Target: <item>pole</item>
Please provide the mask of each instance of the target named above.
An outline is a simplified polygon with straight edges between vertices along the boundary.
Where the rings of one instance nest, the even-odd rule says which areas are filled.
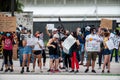
[[[14,5],[14,0],[11,0],[11,16],[14,16],[14,9],[15,3]]]

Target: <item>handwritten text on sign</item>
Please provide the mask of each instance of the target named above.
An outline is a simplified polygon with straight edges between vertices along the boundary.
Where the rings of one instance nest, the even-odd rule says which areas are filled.
[[[86,48],[87,52],[100,52],[100,42],[86,42]]]

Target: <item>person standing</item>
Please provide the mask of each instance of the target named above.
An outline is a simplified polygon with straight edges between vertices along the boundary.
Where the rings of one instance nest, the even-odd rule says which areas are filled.
[[[40,33],[37,33],[36,31],[34,41],[35,41],[33,50],[34,56],[33,68],[32,72],[35,72],[36,60],[38,57],[38,65],[40,69],[40,72],[42,72],[42,61],[41,61],[43,49],[44,45],[42,39],[40,39]]]
[[[30,42],[28,42],[30,38],[31,40],[32,37],[31,32],[29,30],[28,33],[26,35],[24,40],[22,40],[23,51],[23,55],[22,66],[21,74],[24,73],[24,67],[27,61],[27,67],[26,72],[30,72],[29,68],[31,55],[32,53],[32,46]]]
[[[67,30],[66,29],[64,36],[61,40],[61,47],[62,51],[63,63],[64,68],[65,66],[66,71],[69,71],[71,68],[71,64],[70,53],[68,51],[68,53],[64,51],[64,46],[63,48],[62,44],[64,41],[69,35],[69,31]]]
[[[76,41],[72,46],[70,49],[71,49],[71,54],[70,52],[71,56],[71,64],[72,70],[69,72],[73,72],[78,73],[79,71],[79,60],[78,62],[79,54],[78,54],[80,43],[78,39],[77,33],[75,32],[74,31],[72,36],[76,39]],[[75,65],[76,67],[76,72],[75,69]]]
[[[13,37],[12,33],[8,32],[5,34],[6,35],[2,37],[3,53],[5,64],[5,69],[6,67],[5,72],[8,72],[8,58],[9,60],[10,65],[11,67],[10,72],[11,72],[15,71],[13,69],[13,63],[12,59],[13,53],[12,54],[13,44]]]
[[[113,42],[115,47],[113,50],[114,53],[115,50],[115,62],[118,63],[119,63],[118,58],[118,54],[119,56],[118,51],[120,44],[120,37],[118,29],[117,31],[116,29],[115,34],[113,38]],[[111,57],[111,62],[112,60],[113,54],[112,52]]]
[[[92,58],[92,71],[90,72],[96,73],[96,71],[94,70],[96,58],[97,56],[97,52],[90,52],[86,50],[88,55],[87,65],[87,69],[85,71],[86,74],[89,70],[89,68],[91,60]],[[89,42],[95,43],[100,41],[100,40],[97,34],[96,33],[96,29],[95,28],[91,28],[91,31],[90,29],[91,34],[87,35],[86,38],[86,43]],[[86,45],[85,44],[85,46],[86,46]]]
[[[50,61],[49,67],[50,67],[49,71],[52,72],[59,72],[58,66],[59,64],[59,58],[58,47],[58,43],[59,35],[58,34],[54,34],[53,36],[54,37],[50,39],[47,44],[48,50],[49,48]]]
[[[103,52],[104,58],[104,60],[102,72],[103,74],[105,69],[106,64],[107,64],[108,70],[107,72],[110,73],[110,49],[109,51],[108,47],[106,43],[109,39],[110,33],[109,32],[105,32],[104,35],[103,43],[104,45],[104,54]]]

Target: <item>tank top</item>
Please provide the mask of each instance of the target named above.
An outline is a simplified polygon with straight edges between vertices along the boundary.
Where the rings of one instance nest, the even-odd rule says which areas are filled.
[[[49,54],[52,55],[57,55],[58,53],[57,54],[58,44],[55,42],[50,43],[55,46],[55,48],[51,47],[52,46],[48,47],[49,51]]]

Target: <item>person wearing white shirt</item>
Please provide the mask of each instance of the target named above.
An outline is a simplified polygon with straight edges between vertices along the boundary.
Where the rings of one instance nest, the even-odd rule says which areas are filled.
[[[115,62],[118,63],[119,63],[118,58],[118,50],[120,46],[120,37],[118,29],[117,31],[116,29],[115,34],[113,38],[114,47],[113,51],[115,51]],[[113,53],[111,55],[111,60],[112,62]]]
[[[94,70],[94,67],[95,67],[96,56],[97,57],[97,52],[90,52],[86,50],[88,54],[88,60],[87,60],[87,69],[85,71],[86,74],[89,70],[90,63],[92,58],[92,71],[91,72],[96,73],[96,71]],[[97,42],[100,41],[100,39],[99,36],[96,34],[96,29],[95,28],[91,28],[90,32],[92,33],[86,36],[86,42],[93,42],[94,43],[94,42]],[[85,45],[86,46],[86,45]],[[86,48],[86,47],[85,47]]]
[[[41,60],[42,56],[42,50],[44,46],[44,45],[41,39],[39,39],[40,35],[39,33],[36,33],[35,36],[33,44],[34,42],[33,54],[34,52],[34,57],[33,68],[32,72],[35,72],[36,60],[38,57],[38,65],[40,69],[40,72],[42,72],[42,64]]]

